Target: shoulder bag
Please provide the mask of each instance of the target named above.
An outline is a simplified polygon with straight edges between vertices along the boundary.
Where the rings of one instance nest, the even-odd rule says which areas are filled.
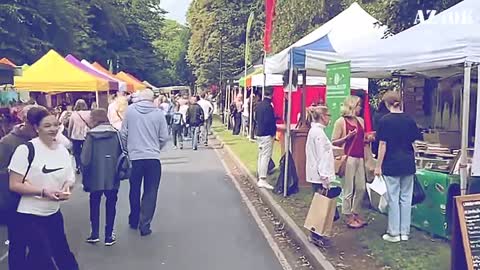
[[[122,153],[120,155],[117,162],[116,171],[116,178],[120,180],[124,180],[129,179],[131,175],[132,165],[131,161],[129,158],[127,150],[124,147],[122,141],[118,132],[117,133],[117,138],[118,138],[121,150]]]
[[[340,156],[335,158],[335,171],[338,176],[343,178],[345,176],[346,166],[347,160],[349,155],[350,155],[354,144],[352,143],[349,148],[345,155]],[[354,142],[358,135],[357,133],[352,140]],[[346,121],[344,118],[345,123],[345,127],[346,125]],[[345,133],[347,134],[346,128],[345,129]]]

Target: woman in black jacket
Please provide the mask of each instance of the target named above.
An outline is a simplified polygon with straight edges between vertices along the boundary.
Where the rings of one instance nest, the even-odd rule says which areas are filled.
[[[121,144],[117,130],[109,123],[106,110],[100,109],[96,109],[91,112],[91,126],[93,127],[87,134],[81,156],[82,167],[83,171],[83,183],[85,191],[90,192],[90,208],[91,236],[85,241],[94,244],[99,242],[99,224],[100,204],[102,195],[106,196],[106,213],[105,246],[111,246],[117,242],[113,231],[116,212],[116,206],[118,190],[120,186],[120,179],[117,179],[117,164],[122,151]]]

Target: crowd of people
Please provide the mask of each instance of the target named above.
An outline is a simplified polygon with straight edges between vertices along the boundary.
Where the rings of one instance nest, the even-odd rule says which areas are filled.
[[[376,133],[366,133],[363,120],[360,115],[361,109],[361,99],[355,96],[347,97],[343,104],[341,116],[334,124],[334,129],[330,140],[323,129],[330,124],[330,114],[328,108],[324,105],[313,105],[307,109],[308,119],[311,124],[306,143],[306,180],[312,184],[314,191],[333,199],[339,196],[342,190],[331,185],[336,178],[337,173],[334,154],[334,146],[341,146],[346,156],[345,169],[342,186],[344,196],[342,210],[347,226],[353,229],[358,229],[368,224],[361,214],[361,208],[366,185],[367,179],[375,176],[383,178],[387,186],[388,216],[388,224],[386,232],[382,237],[385,241],[392,242],[409,241],[411,218],[411,206],[416,168],[415,161],[414,141],[422,138],[421,134],[413,118],[401,110],[401,97],[398,92],[390,91],[384,94],[382,102],[388,112],[378,119],[376,125]],[[377,162],[370,161],[374,156],[369,146],[374,142],[378,142]],[[312,233],[311,240],[318,245],[320,236]]]
[[[328,107],[324,104],[315,104],[307,108],[307,121],[310,126],[305,147],[306,157],[306,181],[312,184],[313,191],[333,199],[343,193],[342,213],[347,226],[353,229],[359,229],[369,224],[362,214],[362,205],[366,189],[366,184],[376,177],[381,177],[386,184],[388,207],[388,227],[382,239],[389,242],[408,241],[410,232],[412,199],[414,183],[414,175],[416,170],[414,142],[421,139],[421,133],[413,118],[401,110],[402,101],[399,92],[389,91],[383,95],[379,113],[375,119],[375,132],[367,132],[362,117],[362,100],[356,96],[347,96],[342,105],[341,116],[333,124],[333,129],[331,139],[325,132],[325,128],[332,123]],[[258,146],[257,185],[262,188],[273,189],[267,180],[268,165],[272,155],[273,144],[276,136],[276,121],[271,100],[272,90],[266,87],[264,99],[255,106],[256,138]],[[241,129],[239,124],[243,102],[242,95],[238,95],[231,107],[237,114],[233,116],[235,118],[234,135]],[[339,174],[338,158],[334,152],[335,147],[342,149],[344,168],[341,187],[331,186]],[[312,233],[310,239],[316,244],[328,242],[328,237]],[[335,212],[335,220],[339,219],[339,214]]]
[[[79,98],[72,107],[64,104],[55,110],[36,105],[26,106],[22,111],[23,122],[0,140],[0,176],[1,188],[0,215],[2,224],[7,225],[9,244],[9,270],[30,269],[58,269],[71,270],[78,269],[78,264],[68,245],[60,203],[69,200],[76,183],[76,174],[81,174],[83,190],[89,193],[90,233],[85,242],[92,244],[100,243],[100,204],[102,196],[106,197],[104,244],[109,247],[116,243],[115,227],[116,207],[121,180],[128,178],[130,186],[129,197],[130,209],[129,224],[132,229],[138,230],[142,237],[152,234],[151,225],[154,217],[162,170],[160,151],[164,148],[170,136],[174,137],[174,149],[181,148],[186,137],[191,137],[193,150],[197,150],[200,139],[206,147],[212,122],[213,106],[209,95],[205,92],[198,96],[174,96],[161,95],[156,98],[151,88],[129,95],[117,94],[106,110],[97,108],[89,109],[86,102]]]

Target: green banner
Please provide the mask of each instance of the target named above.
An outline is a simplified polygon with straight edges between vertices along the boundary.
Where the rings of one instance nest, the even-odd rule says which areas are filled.
[[[327,64],[327,88],[326,97],[327,105],[329,109],[331,116],[331,124],[325,129],[327,136],[331,137],[333,130],[333,124],[340,116],[340,110],[345,97],[349,96],[351,91],[350,85],[351,71],[350,66],[350,62],[342,62],[338,63]]]

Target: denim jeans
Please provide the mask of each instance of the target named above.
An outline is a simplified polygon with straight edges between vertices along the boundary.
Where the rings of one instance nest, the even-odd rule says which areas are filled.
[[[388,233],[392,236],[396,236],[401,235],[408,236],[410,232],[411,218],[411,209],[414,181],[414,175],[409,175],[405,176],[383,176],[387,187],[388,213]]]
[[[192,126],[192,149],[197,149],[198,145],[200,128],[199,126]]]
[[[204,144],[208,144],[208,136],[210,132],[211,127],[211,123],[208,118],[204,123],[202,127],[201,136],[203,140]]]

